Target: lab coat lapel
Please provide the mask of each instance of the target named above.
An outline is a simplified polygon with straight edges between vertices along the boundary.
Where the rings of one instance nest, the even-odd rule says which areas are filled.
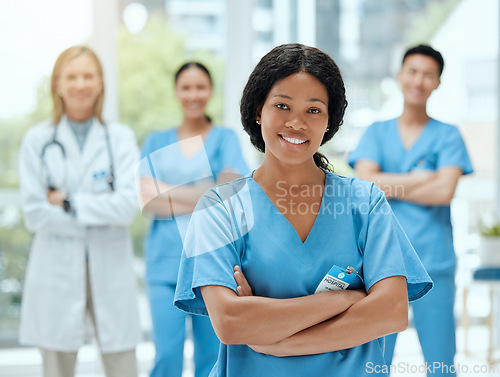
[[[64,147],[66,155],[67,182],[66,184],[68,192],[73,192],[79,185],[83,167],[80,149],[73,132],[67,123],[67,119],[64,115],[63,117],[58,125],[57,140],[59,140]]]
[[[106,145],[106,138],[103,125],[97,120],[95,119],[89,131],[83,150],[83,167],[82,173],[89,177],[96,171],[91,171],[100,168],[101,163],[96,164],[96,159],[105,159],[104,164],[108,164],[107,150]]]

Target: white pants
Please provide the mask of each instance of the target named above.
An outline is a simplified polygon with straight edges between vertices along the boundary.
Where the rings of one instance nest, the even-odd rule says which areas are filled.
[[[43,377],[74,377],[77,357],[77,352],[62,352],[43,349],[40,349],[43,361]],[[106,377],[137,377],[137,371],[135,350],[121,352],[101,354]]]
[[[77,352],[63,352],[39,348],[43,362],[43,377],[74,377],[77,358]],[[105,370],[106,377],[137,377],[138,373],[136,360],[135,349],[114,353],[101,353],[102,362]],[[91,317],[97,339],[99,345],[99,335],[96,328],[88,270],[87,265],[86,287],[87,285],[87,310]]]

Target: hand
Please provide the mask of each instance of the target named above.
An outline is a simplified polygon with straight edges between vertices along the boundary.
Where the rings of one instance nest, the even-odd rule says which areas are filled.
[[[63,207],[63,200],[67,198],[67,194],[64,193],[58,190],[49,190],[47,196],[48,201],[53,205],[57,205]]]
[[[237,293],[239,297],[249,296],[253,296],[253,293],[251,288],[249,284],[241,270],[239,266],[235,266],[234,269],[234,273],[233,275],[236,282],[238,286],[237,287]]]
[[[353,305],[364,298],[367,297],[367,294],[364,289],[357,289],[355,290],[346,290],[345,292],[349,294],[349,297],[352,302],[352,303],[351,307]]]

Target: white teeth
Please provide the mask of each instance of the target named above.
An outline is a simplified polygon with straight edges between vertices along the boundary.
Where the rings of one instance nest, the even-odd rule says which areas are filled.
[[[297,139],[293,138],[289,138],[284,136],[282,136],[284,140],[285,139],[288,143],[289,142],[293,144],[301,144],[307,142],[304,140]]]

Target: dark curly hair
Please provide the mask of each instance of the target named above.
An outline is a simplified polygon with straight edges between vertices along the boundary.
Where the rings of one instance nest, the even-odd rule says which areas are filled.
[[[314,76],[325,86],[328,94],[328,129],[323,138],[321,145],[329,141],[340,128],[347,105],[344,83],[339,69],[333,59],[319,49],[299,44],[285,44],[276,47],[263,57],[252,72],[244,89],[240,105],[241,120],[245,131],[249,134],[252,144],[261,152],[265,152],[265,143],[262,137],[261,128],[256,122],[256,118],[262,107],[273,85],[280,80],[298,72],[305,72]],[[317,166],[326,170],[331,170],[327,158],[317,151],[314,155],[314,160]]]
[[[439,77],[442,73],[444,68],[444,60],[441,53],[428,45],[421,44],[411,48],[406,51],[404,55],[402,61],[402,65],[409,56],[416,54],[424,55],[429,57],[435,60],[438,65],[439,71]]]

